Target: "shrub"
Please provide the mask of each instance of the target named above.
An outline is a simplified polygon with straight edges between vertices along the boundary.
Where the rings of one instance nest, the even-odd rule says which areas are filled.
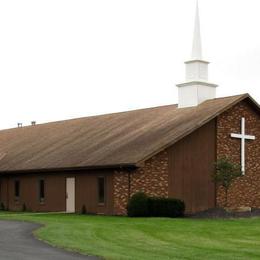
[[[27,204],[23,203],[22,210],[24,212],[28,211],[27,210],[26,205]]]
[[[225,192],[225,207],[229,206],[228,205],[228,192],[230,187],[232,183],[236,178],[241,177],[243,173],[241,169],[241,166],[233,163],[230,159],[224,156],[224,157],[219,158],[215,164],[215,170],[213,173],[212,177],[214,182],[220,185],[224,188]]]
[[[134,194],[130,199],[127,206],[127,213],[129,217],[145,217],[149,215],[148,212],[148,198],[146,194],[142,192],[137,192],[139,193]]]
[[[128,204],[127,209],[128,216],[133,217],[148,217],[146,216],[155,217],[169,217],[173,218],[178,217],[183,217],[184,215],[185,210],[185,206],[184,202],[178,199],[170,198],[153,197],[149,197],[143,193],[142,192],[138,192],[131,197]]]
[[[4,211],[5,210],[5,206],[3,202],[1,202],[0,206],[0,210]]]
[[[178,199],[170,198],[151,197],[149,198],[148,199],[148,207],[149,215],[153,217],[172,217],[170,218],[182,217],[184,216],[185,206],[184,202]]]
[[[88,212],[86,211],[86,207],[87,206],[83,205],[81,210],[81,214],[86,214]]]

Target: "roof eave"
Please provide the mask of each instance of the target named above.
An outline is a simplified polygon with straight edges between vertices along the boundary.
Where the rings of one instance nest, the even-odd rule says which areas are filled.
[[[102,170],[109,169],[113,170],[120,169],[130,169],[139,167],[134,163],[121,163],[123,164],[99,165],[88,166],[72,167],[50,168],[34,169],[12,170],[0,170],[0,175],[16,174],[29,173],[38,173],[65,172],[75,171],[94,170]]]

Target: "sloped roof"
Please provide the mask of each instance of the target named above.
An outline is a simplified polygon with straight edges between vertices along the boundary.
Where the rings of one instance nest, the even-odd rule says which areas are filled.
[[[0,131],[0,172],[17,171],[59,169],[69,168],[134,166],[168,146],[174,143],[209,121],[238,102],[248,98],[253,104],[253,99],[247,94],[242,95],[209,100],[196,107],[177,109],[177,105],[171,105],[125,112],[62,121],[5,130]],[[254,103],[256,108],[259,110],[258,104]]]

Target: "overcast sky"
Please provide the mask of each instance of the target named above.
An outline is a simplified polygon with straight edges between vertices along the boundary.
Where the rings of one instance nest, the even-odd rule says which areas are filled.
[[[35,120],[39,123],[105,113],[177,103],[177,90],[174,85],[184,81],[184,61],[190,58],[195,9],[195,0],[90,0],[41,0],[7,0],[0,2],[0,63],[1,113],[0,128],[16,127],[17,121],[26,125]],[[218,83],[217,97],[248,92],[260,103],[260,0],[200,0],[201,29],[204,59],[210,61],[209,74],[211,83]]]

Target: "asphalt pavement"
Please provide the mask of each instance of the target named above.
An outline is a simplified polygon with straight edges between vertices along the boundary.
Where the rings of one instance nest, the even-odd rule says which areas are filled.
[[[55,248],[43,242],[38,240],[34,237],[32,232],[36,229],[40,227],[40,225],[26,222],[6,221],[0,221],[0,259],[3,260],[96,260],[100,258],[89,256],[85,256],[75,253],[66,251],[61,249]]]

